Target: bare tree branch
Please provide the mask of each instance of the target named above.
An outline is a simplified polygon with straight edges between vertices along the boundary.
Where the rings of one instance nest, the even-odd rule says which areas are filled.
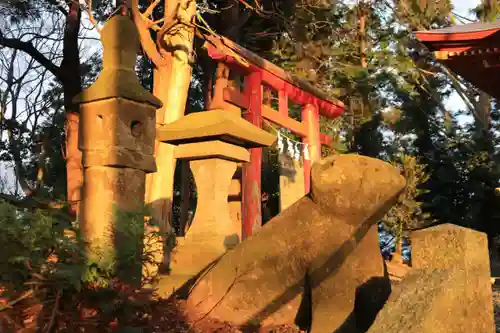
[[[68,14],[68,10],[62,6],[62,4],[56,0],[47,0],[50,4],[54,5],[60,12],[61,13],[65,16],[69,15]],[[72,0],[75,1],[77,0]]]
[[[6,47],[24,52],[30,56],[52,73],[57,79],[61,79],[60,68],[56,65],[39,51],[34,46],[31,41],[26,42],[16,38],[6,38],[0,29],[0,45]]]

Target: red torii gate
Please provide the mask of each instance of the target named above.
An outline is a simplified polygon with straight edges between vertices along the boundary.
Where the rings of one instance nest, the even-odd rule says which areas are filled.
[[[220,108],[240,112],[242,108],[247,111],[243,116],[251,123],[261,128],[263,118],[279,126],[287,129],[302,138],[303,142],[308,144],[310,155],[310,161],[305,160],[304,167],[305,190],[307,194],[310,189],[310,162],[321,159],[321,145],[331,145],[332,138],[320,132],[319,123],[319,115],[332,119],[339,117],[344,111],[344,104],[340,101],[328,98],[325,93],[315,88],[305,81],[291,75],[281,68],[264,59],[224,37],[206,35],[204,47],[212,59],[218,62],[217,79],[212,98],[210,109]],[[252,235],[254,229],[262,224],[261,215],[261,180],[262,148],[252,148],[250,162],[243,167],[242,192],[242,238],[244,239]],[[268,86],[278,92],[279,96],[278,111],[267,105],[263,104],[263,85]],[[229,70],[239,73],[244,79],[243,90],[229,86]],[[302,106],[301,122],[289,117],[288,99]]]

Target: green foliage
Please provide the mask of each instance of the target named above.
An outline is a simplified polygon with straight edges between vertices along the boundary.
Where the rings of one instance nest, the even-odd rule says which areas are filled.
[[[60,219],[58,223],[54,223],[54,216],[38,211],[31,213],[20,212],[13,207],[0,201],[0,241],[5,245],[4,250],[0,252],[0,278],[1,284],[9,286],[9,290],[18,292],[32,277],[32,272],[40,272],[48,268],[46,260],[52,254],[63,256],[75,250],[72,244],[69,243],[64,235],[64,227],[68,226],[68,222]]]
[[[423,223],[428,223],[429,219],[428,214],[425,214],[422,208],[423,203],[420,199],[422,195],[427,191],[420,186],[429,180],[429,176],[426,172],[426,166],[419,163],[416,157],[402,154],[392,163],[401,169],[402,173],[406,180],[406,187],[398,199],[397,203],[393,206],[382,220],[382,224],[385,230],[394,236],[398,240],[404,237],[404,232],[410,229],[421,227]]]
[[[35,130],[35,135],[39,138],[26,148],[26,153],[29,157],[29,161],[26,166],[26,177],[31,183],[36,184],[39,169],[43,170],[42,177],[37,185],[37,198],[48,200],[65,200],[66,192],[66,168],[63,150],[64,148],[64,132],[65,114],[61,104],[54,105],[52,119],[48,119],[42,122]],[[52,103],[56,104],[62,102],[60,94],[61,90],[61,86],[55,86],[51,91],[55,96],[46,97],[52,99]]]
[[[401,0],[397,2],[396,11],[400,18],[404,19],[411,27],[421,30],[433,29],[438,28],[449,23],[449,17],[452,7],[451,1],[448,0],[444,1],[418,0]]]
[[[498,17],[500,12],[500,4],[495,0],[494,1],[488,0],[483,0],[477,7],[473,9],[473,11],[478,19],[484,22],[491,22],[495,21]]]
[[[384,1],[358,1],[356,5],[348,1],[337,1],[319,6],[312,2],[298,3],[284,26],[285,31],[275,41],[272,60],[302,78],[310,81],[313,85],[342,100],[346,106],[346,113],[341,121],[325,121],[321,128],[335,128],[335,133],[343,133],[343,135],[334,135],[337,146],[346,146],[349,151],[375,157],[379,157],[384,149],[382,131],[386,129],[380,119],[382,111],[388,108],[399,108],[402,103],[398,95],[405,93],[411,100],[426,81],[412,55],[415,51],[414,42],[410,32],[417,27],[415,20],[427,27],[435,27],[447,24],[450,7],[449,0],[440,3],[416,1],[399,1],[395,3]],[[360,24],[362,18],[365,23],[364,30]]]
[[[151,302],[152,292],[143,290],[141,283],[151,283],[155,276],[150,276],[140,282],[141,269],[144,264],[156,265],[153,252],[160,238],[158,233],[150,232],[144,237],[144,218],[147,211],[143,209],[132,212],[119,212],[119,222],[114,231],[115,237],[120,239],[120,255],[116,262],[109,266],[104,266],[86,259],[86,249],[77,229],[68,229],[68,222],[57,213],[20,211],[5,203],[0,203],[0,239],[6,246],[0,254],[0,296],[7,301],[0,304],[0,329],[13,331],[16,324],[22,324],[27,318],[18,314],[24,311],[33,318],[33,329],[43,331],[49,327],[52,332],[61,332],[69,330],[97,329],[101,332],[106,332],[116,328],[139,331],[145,329]]]

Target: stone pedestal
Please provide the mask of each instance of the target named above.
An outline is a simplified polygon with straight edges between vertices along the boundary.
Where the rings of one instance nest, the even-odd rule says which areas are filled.
[[[144,198],[145,185],[144,183],[145,171],[132,168],[115,168],[104,166],[94,165],[96,166],[86,166],[84,170],[83,196],[81,222],[81,229],[85,238],[89,243],[90,256],[98,260],[105,259],[106,254],[111,256],[108,260],[114,260],[116,245],[114,233],[120,221],[117,218],[119,214],[118,209],[131,210],[141,208]]]
[[[121,243],[118,231],[123,226],[117,224],[125,221],[120,219],[120,211],[131,211],[141,207],[144,203],[145,181],[145,174],[156,170],[153,153],[155,134],[155,111],[162,103],[141,86],[135,75],[134,68],[139,45],[139,38],[134,24],[129,17],[115,16],[106,23],[101,33],[104,50],[103,70],[94,84],[76,97],[74,102],[81,104],[81,111],[79,147],[83,154],[84,178],[80,224],[87,246],[88,256],[90,260],[103,265],[116,262],[120,266],[119,245],[133,246]],[[137,282],[140,275],[140,260],[137,273],[127,277]]]
[[[470,269],[474,266],[475,275],[480,273],[484,275],[484,279],[488,280],[490,275],[488,243],[486,234],[462,227],[450,224],[445,224],[428,228],[422,230],[416,231],[411,234],[412,248],[412,267],[417,269],[428,268],[440,268],[447,269],[459,266]]]
[[[171,265],[172,272],[176,274],[193,276],[202,270],[207,265],[240,242],[238,229],[234,225],[229,214],[228,193],[232,177],[237,167],[237,163],[219,158],[209,158],[209,159],[189,161],[197,188],[197,197],[198,203],[192,224],[183,241],[179,243],[173,255],[173,261]]]
[[[392,295],[377,319],[369,333],[382,332],[409,332],[413,333],[428,332],[448,332],[452,333],[467,332],[490,333],[495,331],[493,316],[493,308],[487,238],[486,234],[469,229],[450,224],[446,224],[424,229],[411,234],[412,246],[412,269]]]

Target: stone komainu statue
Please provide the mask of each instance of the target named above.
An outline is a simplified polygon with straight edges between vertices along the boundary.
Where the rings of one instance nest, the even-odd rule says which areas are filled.
[[[379,248],[376,222],[386,213],[404,187],[405,182],[398,169],[380,160],[356,155],[335,155],[314,164],[312,169],[311,192],[265,225],[259,232],[228,252],[202,273],[190,290],[187,300],[187,314],[194,322],[209,318],[249,327],[270,327],[278,325],[298,323],[304,326],[309,326],[314,333],[348,332],[366,332],[390,294],[391,286]]]

